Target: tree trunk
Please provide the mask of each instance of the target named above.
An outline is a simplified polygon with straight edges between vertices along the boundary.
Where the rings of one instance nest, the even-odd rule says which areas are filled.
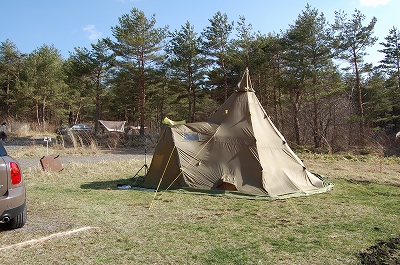
[[[315,90],[313,93],[313,101],[314,117],[313,121],[314,125],[314,144],[315,148],[320,148],[321,146],[321,137],[319,127],[319,122],[318,107],[316,95]]]
[[[187,81],[187,85],[188,103],[188,116],[187,121],[188,123],[192,122],[192,94],[192,87],[191,72],[189,71],[188,79]]]
[[[96,92],[95,90],[96,95],[95,100],[95,105],[94,124],[94,134],[98,134],[99,130],[100,108],[101,110],[101,75],[102,69],[100,68],[101,69],[97,72],[96,79]]]
[[[70,109],[68,119],[68,125],[72,125],[73,121],[73,113]]]
[[[96,96],[96,107],[94,121],[95,125],[94,132],[96,134],[98,134],[99,130],[99,122],[98,122],[100,118],[100,95],[97,91]]]
[[[314,71],[313,76],[313,82],[312,80],[313,86],[314,88],[312,93],[313,95],[313,105],[314,117],[313,121],[314,125],[314,144],[315,148],[320,148],[321,146],[321,135],[319,121],[318,101],[317,96],[316,89],[315,91],[317,84],[317,75]],[[314,63],[314,67],[316,68],[317,67]],[[315,57],[314,60],[312,61],[315,61]]]
[[[296,144],[299,145],[301,144],[300,137],[300,126],[299,117],[300,101],[301,95],[299,91],[296,91],[295,93],[295,97],[293,107],[294,111],[293,109],[294,128]]]
[[[222,67],[223,67],[224,83],[224,101],[226,101],[228,97],[228,93],[227,92],[228,88],[227,73],[226,69],[225,68],[224,61],[223,59]]]
[[[41,108],[42,124],[43,127],[42,127],[45,132],[46,129],[46,124],[45,120],[46,122],[45,116],[46,100],[46,96],[43,100]]]
[[[275,120],[278,126],[279,123],[278,106],[279,103],[278,100],[277,92],[278,94],[277,88],[274,84],[273,87],[273,92],[274,112]],[[278,127],[280,127],[279,125]]]
[[[196,95],[195,86],[193,84],[193,70],[191,66],[190,65],[189,76],[189,83],[191,88],[192,98],[192,108],[191,121],[193,122],[197,121],[195,120],[196,112]]]
[[[160,121],[161,122],[157,122],[157,127],[159,131],[161,128],[160,126],[162,121],[164,117],[164,101],[166,94],[165,96],[166,83],[164,83],[164,85],[162,87],[162,92],[161,101],[159,105]]]
[[[355,68],[356,82],[357,94],[359,113],[360,122],[359,127],[360,137],[363,137],[364,133],[364,113],[362,96],[362,92],[360,79],[360,75],[357,62],[357,57],[355,51],[353,53],[354,64]]]
[[[282,103],[282,99],[281,101],[282,96],[282,92],[280,86],[278,89],[278,104],[280,115],[280,132],[284,134],[285,132],[285,126],[284,113]]]
[[[145,86],[144,59],[144,54],[142,50],[141,54],[140,63],[141,67],[140,72],[140,84],[141,104],[141,112],[140,123],[140,127],[139,134],[143,136],[145,132],[144,128],[145,126]]]
[[[78,109],[76,111],[75,119],[74,124],[78,123],[81,109],[82,107],[82,98],[80,98],[79,103]]]
[[[10,109],[9,98],[10,82],[10,75],[8,75],[6,89],[6,111],[5,109],[6,114],[6,118],[8,118],[10,115]]]
[[[398,58],[397,61],[397,88],[400,89],[400,63]]]
[[[192,122],[196,122],[196,92],[194,88],[192,89],[193,101],[192,117]]]
[[[36,100],[35,104],[36,116],[36,118],[38,126],[39,128],[41,123],[40,121],[39,108],[39,104]]]

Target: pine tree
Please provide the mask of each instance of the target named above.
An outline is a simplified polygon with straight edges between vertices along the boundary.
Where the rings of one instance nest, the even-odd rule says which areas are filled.
[[[364,133],[364,114],[362,86],[362,66],[363,58],[366,54],[365,49],[373,45],[377,41],[377,37],[373,37],[374,29],[377,20],[374,16],[366,27],[363,24],[365,17],[357,8],[351,19],[347,19],[347,15],[343,12],[335,12],[335,23],[332,28],[336,32],[335,40],[335,44],[337,51],[338,58],[346,61],[352,66],[355,77],[355,89],[357,92],[358,114],[359,118],[359,128],[360,136],[363,137]]]
[[[126,63],[131,63],[133,67],[132,70],[136,72],[140,93],[140,134],[144,136],[145,120],[145,109],[146,87],[147,68],[151,66],[157,58],[158,53],[162,48],[162,43],[166,36],[167,28],[155,28],[156,20],[154,14],[148,19],[143,12],[134,7],[129,14],[125,14],[119,18],[119,25],[112,27],[112,32],[117,42],[110,43],[112,48],[116,54],[116,56]]]
[[[221,12],[217,12],[212,19],[209,19],[211,26],[206,27],[202,33],[203,41],[203,47],[204,53],[208,56],[211,61],[210,65],[215,65],[219,66],[215,69],[215,73],[210,73],[210,79],[209,83],[217,87],[222,87],[224,92],[224,100],[226,100],[228,96],[227,93],[228,89],[227,70],[226,66],[228,58],[229,37],[233,29],[233,22],[228,22],[228,18],[226,14],[221,14]]]
[[[11,40],[7,39],[5,42],[1,42],[0,51],[0,76],[1,96],[0,100],[1,112],[8,118],[11,114],[11,109],[16,101],[15,95],[16,89],[19,83],[20,74],[22,65],[26,55],[21,53],[16,46]]]
[[[52,46],[43,45],[28,55],[28,56],[24,63],[23,70],[21,74],[21,85],[19,89],[21,102],[21,106],[28,107],[27,110],[31,109],[35,109],[35,118],[38,126],[45,130],[47,129],[47,120],[53,120],[58,117],[57,112],[58,102],[60,102],[63,95],[61,92],[65,86],[63,73],[63,60],[59,50]]]
[[[182,26],[180,31],[175,30],[171,35],[171,39],[166,48],[166,50],[168,57],[168,64],[173,77],[184,83],[186,87],[188,103],[188,113],[187,122],[195,122],[196,106],[196,89],[202,80],[202,70],[206,64],[200,48],[200,39],[192,26],[188,21],[184,26]]]
[[[288,93],[292,104],[295,136],[297,144],[301,144],[300,137],[300,114],[302,105],[307,98],[311,101],[313,114],[312,124],[314,143],[315,147],[320,147],[321,143],[320,118],[321,104],[320,102],[323,97],[331,93],[326,84],[329,82],[328,77],[333,67],[331,60],[333,56],[329,47],[329,34],[327,30],[327,24],[324,15],[319,13],[317,9],[314,9],[307,5],[305,10],[299,15],[297,19],[284,36],[285,46],[286,50],[283,55],[287,92]]]
[[[390,78],[396,79],[397,87],[400,91],[400,30],[399,32],[395,26],[389,31],[389,35],[385,37],[386,42],[381,42],[380,45],[384,46],[384,49],[378,51],[385,54],[385,58],[380,62],[382,68],[386,71]]]

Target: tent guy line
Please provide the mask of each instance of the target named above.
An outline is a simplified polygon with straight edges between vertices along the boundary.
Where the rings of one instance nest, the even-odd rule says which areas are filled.
[[[180,176],[185,170],[185,169],[189,167],[189,166],[193,167],[192,162],[204,149],[210,142],[214,137],[216,133],[217,133],[219,128],[218,127],[216,131],[213,135],[205,144],[196,154],[190,161],[186,167],[186,168],[182,168],[180,172],[177,176],[171,183],[159,196],[160,197],[168,190],[169,190],[174,183]],[[151,203],[149,209],[151,209],[153,205],[153,203],[157,195],[164,176],[165,174],[165,172],[169,164],[174,151],[176,147],[175,145],[172,150],[168,159],[167,164],[160,179],[159,183],[155,192],[155,194]]]

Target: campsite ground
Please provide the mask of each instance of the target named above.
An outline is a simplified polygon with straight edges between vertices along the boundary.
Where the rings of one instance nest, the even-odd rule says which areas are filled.
[[[118,189],[117,184],[134,184],[141,180],[135,174],[145,162],[144,149],[72,150],[51,149],[50,153],[61,153],[64,169],[60,172],[44,172],[39,165],[39,159],[47,150],[42,146],[13,146],[9,143],[6,149],[20,161],[27,184],[28,204],[28,222],[24,228],[11,231],[0,231],[0,254],[11,264],[74,264],[78,263],[93,264],[313,264],[398,264],[400,260],[399,226],[400,184],[400,159],[396,157],[358,156],[347,154],[336,155],[298,154],[310,170],[328,177],[336,185],[332,191],[322,194],[276,201],[248,200],[169,192],[156,194],[150,191]],[[146,156],[150,165],[151,151]]]

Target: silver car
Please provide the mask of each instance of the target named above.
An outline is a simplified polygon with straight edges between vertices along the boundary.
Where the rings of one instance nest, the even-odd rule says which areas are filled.
[[[2,143],[0,141],[0,228],[13,229],[24,227],[27,218],[26,199],[26,190],[21,169],[17,161],[8,155]]]

